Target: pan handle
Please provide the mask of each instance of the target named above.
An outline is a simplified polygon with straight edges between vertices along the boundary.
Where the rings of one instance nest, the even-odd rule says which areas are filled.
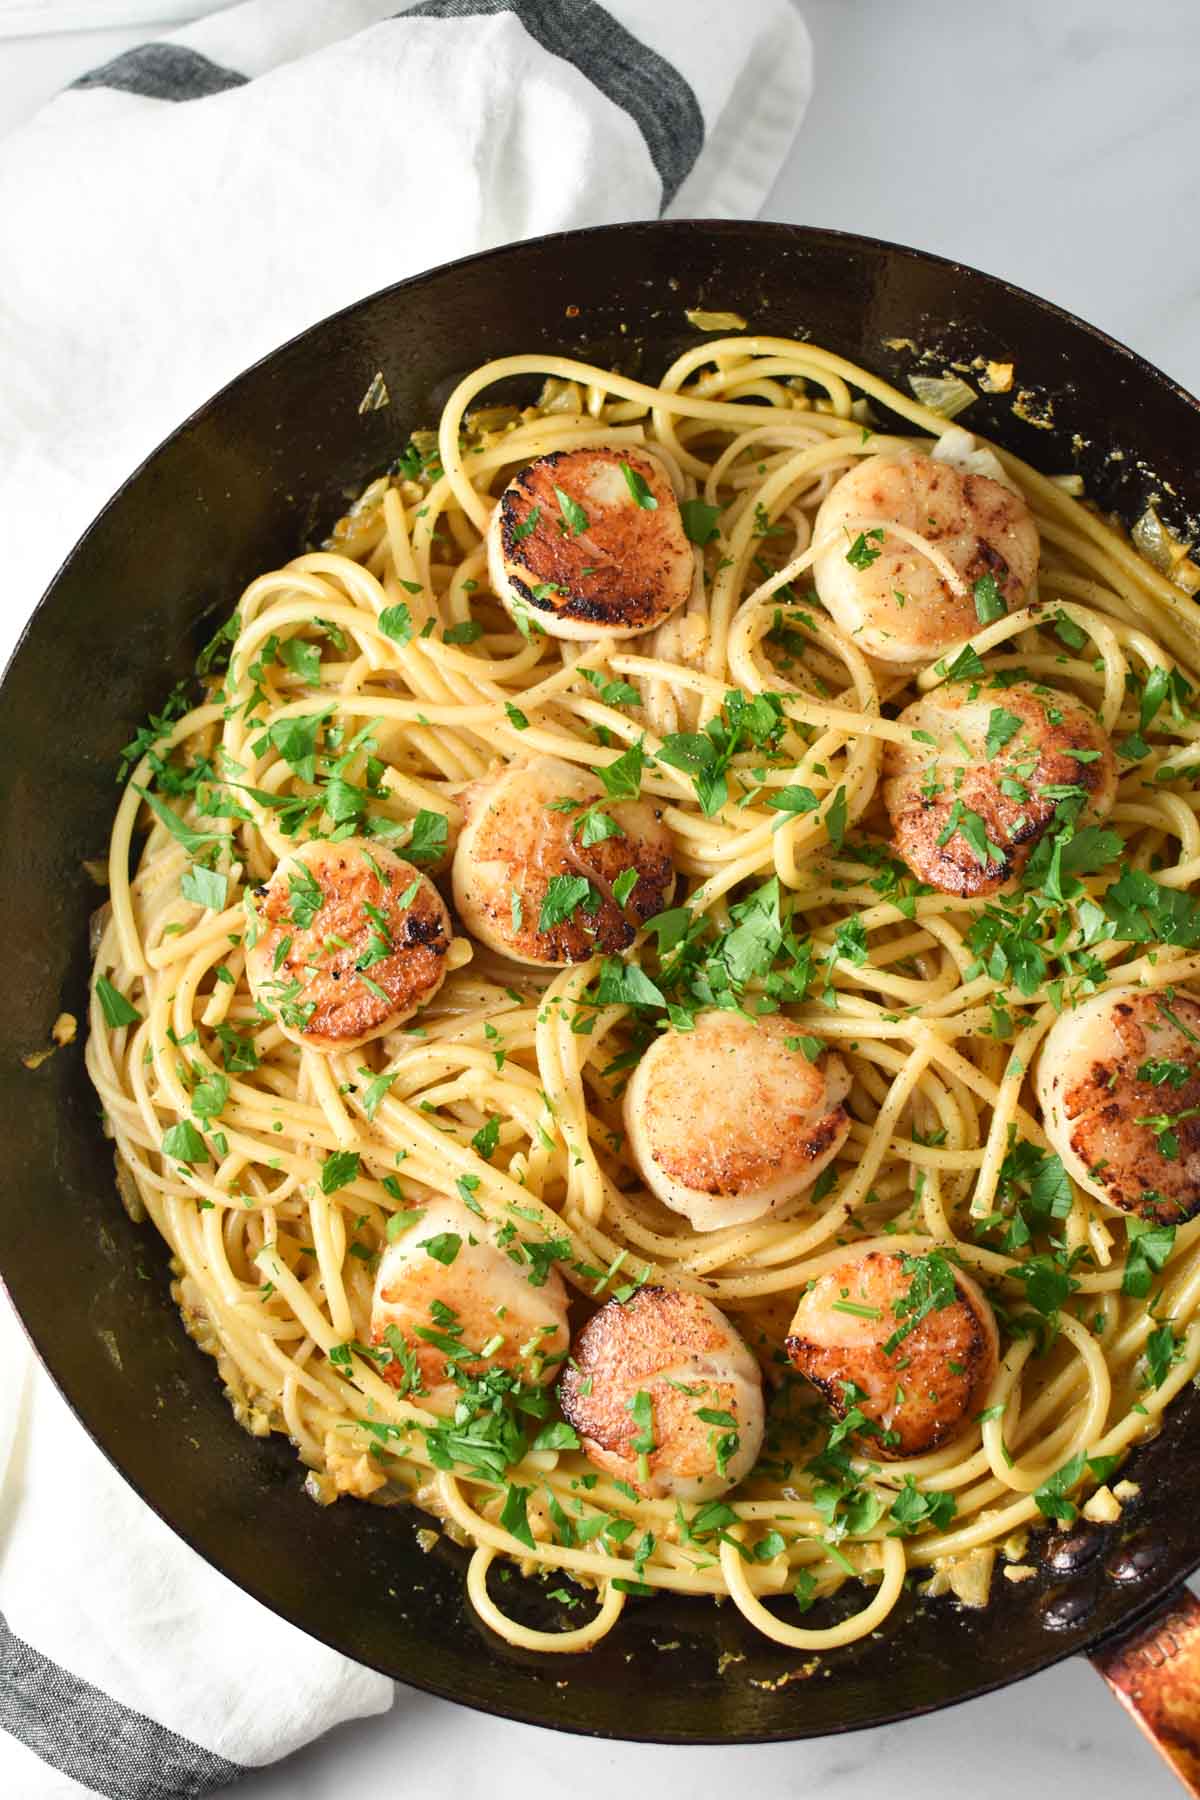
[[[1192,1795],[1200,1800],[1200,1601],[1185,1587],[1173,1591],[1151,1616],[1130,1632],[1106,1643],[1089,1660]]]

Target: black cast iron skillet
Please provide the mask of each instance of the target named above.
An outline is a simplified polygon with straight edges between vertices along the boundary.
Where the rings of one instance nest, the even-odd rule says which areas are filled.
[[[927,254],[839,233],[761,224],[649,223],[562,235],[487,253],[399,284],[321,323],[247,372],[194,415],[131,477],[72,553],[39,607],[3,680],[0,899],[6,947],[6,1003],[0,1011],[0,1107],[5,1149],[0,1206],[0,1270],[40,1355],[85,1426],[138,1492],[200,1553],[272,1609],[337,1649],[417,1686],[516,1719],[590,1733],[679,1742],[781,1740],[875,1725],[956,1702],[1129,1635],[1200,1561],[1191,1485],[1200,1446],[1200,1395],[1189,1389],[1128,1470],[1143,1492],[1119,1527],[1056,1538],[1038,1578],[1018,1587],[1000,1579],[985,1613],[908,1595],[880,1632],[832,1656],[816,1680],[778,1682],[808,1660],[761,1641],[728,1604],[631,1601],[618,1630],[586,1659],[536,1658],[493,1641],[463,1601],[463,1554],[444,1541],[427,1556],[413,1539],[422,1518],[350,1502],[322,1511],[305,1498],[291,1446],[244,1436],[223,1401],[214,1365],[185,1336],[168,1295],[165,1246],[123,1215],[78,1047],[29,1072],[20,1056],[43,1041],[59,1008],[86,1014],[87,918],[97,899],[80,862],[103,851],[116,801],[115,762],[134,725],[162,700],[250,577],[299,551],[402,446],[410,427],[432,424],[454,380],[484,359],[520,351],[572,352],[653,379],[696,334],[683,313],[698,304],[741,311],[762,332],[810,338],[903,385],[918,345],[936,365],[981,357],[1016,362],[1015,391],[979,400],[968,420],[1047,472],[1080,470],[1093,497],[1131,522],[1154,491],[1176,524],[1200,507],[1200,405],[1160,373],[1101,333],[1009,284]],[[558,1605],[513,1577],[504,1602],[529,1622],[553,1624]],[[358,410],[378,370],[391,398],[384,410]]]

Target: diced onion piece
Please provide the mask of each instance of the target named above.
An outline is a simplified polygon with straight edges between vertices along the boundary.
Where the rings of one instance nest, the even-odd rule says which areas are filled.
[[[383,373],[380,369],[374,375],[358,406],[359,415],[383,409],[390,405],[390,396]]]
[[[953,467],[963,475],[971,474],[985,476],[1016,492],[1016,485],[1007,474],[994,451],[985,445],[980,445],[975,437],[963,428],[951,426],[939,436],[931,454],[931,458]]]
[[[583,391],[577,382],[547,376],[536,404],[536,409],[539,414],[580,413],[585,409]]]
[[[1188,558],[1191,546],[1181,543],[1167,528],[1151,503],[1132,528],[1132,539],[1140,554],[1157,569],[1187,593],[1195,593],[1200,586],[1200,568]]]
[[[977,393],[957,375],[949,374],[939,377],[911,373],[908,378],[910,387],[920,403],[939,416],[952,419],[978,399]]]

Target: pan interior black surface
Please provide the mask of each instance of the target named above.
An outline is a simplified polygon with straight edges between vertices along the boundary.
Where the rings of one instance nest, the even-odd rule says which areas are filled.
[[[1051,307],[992,278],[912,251],[827,232],[763,225],[660,223],[574,234],[500,250],[396,286],[319,325],[248,372],[187,422],[123,488],[62,568],[4,679],[1,898],[9,948],[7,1004],[0,1016],[0,1093],[8,1154],[0,1213],[0,1270],[40,1352],[80,1417],[123,1473],[196,1549],[269,1606],[333,1646],[418,1686],[531,1722],[622,1737],[734,1741],[808,1736],[887,1721],[942,1705],[1026,1674],[1127,1622],[1200,1561],[1200,1534],[1179,1502],[1200,1449],[1200,1396],[1190,1389],[1127,1471],[1144,1491],[1121,1526],[1060,1540],[1035,1582],[996,1582],[996,1603],[984,1614],[909,1595],[878,1634],[818,1661],[763,1643],[732,1610],[697,1602],[631,1602],[617,1631],[584,1660],[513,1653],[478,1627],[462,1596],[464,1554],[443,1540],[426,1556],[413,1537],[422,1517],[348,1502],[322,1511],[302,1494],[302,1470],[287,1443],[244,1436],[226,1406],[214,1365],[185,1337],[169,1297],[165,1246],[124,1218],[79,1050],[61,1052],[33,1074],[21,1064],[61,1008],[86,1013],[87,918],[98,899],[80,864],[103,850],[117,796],[113,770],[132,729],[190,669],[197,647],[252,576],[297,552],[402,446],[411,427],[431,423],[454,380],[487,357],[526,351],[574,353],[653,377],[696,335],[683,314],[697,305],[737,309],[762,333],[808,337],[902,384],[921,346],[925,371],[979,358],[1016,363],[1014,391],[982,397],[967,418],[1046,472],[1079,471],[1099,503],[1132,522],[1153,494],[1176,526],[1200,508],[1194,453],[1200,420],[1196,402],[1130,353]],[[505,1606],[543,1626],[559,1614],[556,1604],[512,1575]],[[391,404],[360,414],[358,402],[381,371]]]

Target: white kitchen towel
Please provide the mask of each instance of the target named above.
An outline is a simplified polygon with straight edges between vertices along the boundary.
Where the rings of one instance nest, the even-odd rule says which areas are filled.
[[[118,483],[184,415],[255,358],[325,314],[407,274],[483,247],[548,231],[656,215],[745,216],[758,211],[802,118],[812,84],[810,40],[789,0],[426,0],[400,15],[390,0],[251,0],[124,55],[82,78],[0,146],[0,657],[6,655],[57,563]],[[0,1297],[0,1725],[0,1793],[36,1800],[90,1792],[130,1800],[213,1793],[241,1771],[288,1753],[341,1720],[385,1709],[392,1684],[320,1647],[238,1592],[170,1534],[99,1456],[39,1368]]]
[[[250,362],[322,316],[401,277],[472,251],[558,229],[655,216],[752,216],[761,205],[802,117],[812,81],[809,39],[794,5],[777,0],[426,0],[399,16],[390,0],[248,0],[90,72],[0,145],[0,510],[5,578],[0,597],[0,657],[64,554],[119,482],[187,413]]]

